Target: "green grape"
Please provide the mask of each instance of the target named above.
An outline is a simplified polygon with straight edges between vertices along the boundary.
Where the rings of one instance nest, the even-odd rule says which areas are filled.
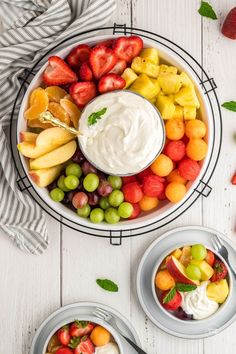
[[[205,259],[205,258],[207,255],[207,251],[204,245],[200,244],[196,244],[191,247],[191,254],[193,258],[197,260],[201,260]]]
[[[99,223],[103,221],[104,219],[104,211],[100,208],[96,208],[92,210],[90,214],[90,220],[94,223]]]
[[[91,192],[95,191],[97,188],[99,184],[99,178],[96,174],[92,173],[88,173],[90,174],[87,174],[83,181],[83,185],[86,191]]]
[[[118,222],[119,222],[120,218],[120,217],[118,213],[117,209],[111,207],[105,210],[105,218],[106,222],[110,224],[114,224]]]
[[[201,278],[201,271],[199,267],[195,265],[191,264],[189,264],[186,269],[186,273],[189,278],[193,280],[200,280]]]
[[[82,174],[82,170],[80,166],[76,163],[72,163],[67,166],[65,171],[67,176],[72,175],[76,176],[76,177],[80,178]]]
[[[108,197],[102,197],[99,202],[100,207],[105,210],[106,209],[110,206],[108,199]]]
[[[65,192],[71,191],[70,190],[70,189],[66,187],[64,182],[65,176],[61,175],[63,176],[60,176],[57,182],[57,186],[62,190]]]
[[[89,216],[91,209],[90,205],[88,204],[87,204],[81,208],[78,208],[77,210],[77,214],[81,217],[87,218]]]
[[[70,176],[65,177],[64,182],[65,186],[71,190],[73,190],[77,188],[79,184],[79,178],[73,175],[68,175]]]
[[[122,185],[122,181],[121,177],[117,176],[115,176],[110,175],[107,179],[110,184],[111,185],[113,189],[121,189]]]
[[[115,190],[109,195],[108,200],[111,206],[116,207],[117,207],[123,202],[124,198],[124,193],[123,195],[122,191],[118,190]]]
[[[51,190],[50,195],[51,199],[55,201],[55,202],[59,202],[63,200],[64,196],[64,192],[59,188],[55,188]]]
[[[132,215],[133,209],[133,208],[132,204],[127,202],[122,202],[124,203],[121,203],[118,209],[118,213],[120,217],[124,218],[128,218]]]

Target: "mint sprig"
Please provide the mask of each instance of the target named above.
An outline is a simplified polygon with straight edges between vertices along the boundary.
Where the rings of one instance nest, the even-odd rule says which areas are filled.
[[[183,292],[189,292],[195,290],[197,287],[197,285],[188,284],[180,283],[176,283],[176,286],[175,286],[178,291]]]
[[[116,284],[112,281],[108,279],[97,279],[96,282],[101,288],[107,291],[112,292],[118,292],[119,288],[117,284]]]
[[[231,111],[236,112],[236,101],[229,101],[224,103],[223,102],[222,107],[223,107]]]
[[[163,299],[163,303],[167,303],[171,301],[174,297],[176,294],[176,289],[175,287],[171,289],[166,295]]]
[[[217,19],[217,16],[211,5],[207,2],[203,1],[201,1],[201,3],[200,7],[198,11],[201,16],[209,18],[215,20]]]
[[[102,118],[102,116],[106,113],[107,109],[105,106],[104,108],[99,111],[91,113],[89,117],[88,118],[88,125],[90,126],[96,124],[98,120]]]

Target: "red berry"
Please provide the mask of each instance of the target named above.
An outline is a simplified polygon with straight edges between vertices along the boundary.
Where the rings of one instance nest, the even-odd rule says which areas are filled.
[[[87,45],[85,44],[81,44],[73,48],[69,54],[66,59],[67,62],[72,68],[77,69],[79,68],[81,64],[87,61],[88,61],[91,52],[91,48]]]
[[[110,73],[103,76],[102,77],[99,81],[98,86],[98,91],[101,93],[111,92],[111,91],[123,89],[125,87],[126,83],[124,79],[120,76],[116,74],[112,73]]]
[[[95,348],[92,342],[89,338],[85,337],[82,337],[80,343],[76,346],[74,350],[74,354],[94,354],[95,352]]]
[[[232,178],[231,181],[232,184],[235,185],[236,185],[236,173],[235,173]]]
[[[153,175],[153,173],[150,168],[149,166],[148,168],[147,168],[136,175],[138,180],[140,181],[141,184],[143,182],[143,178],[149,175]]]
[[[154,175],[150,175],[143,178],[143,186],[142,186],[144,194],[151,197],[158,197],[159,194],[164,191],[164,184],[161,182],[160,181],[159,177]]]
[[[75,102],[80,108],[87,104],[89,101],[95,97],[96,97],[97,93],[96,86],[94,82],[79,82],[72,84],[70,87],[70,94],[73,99]]]
[[[171,141],[166,144],[164,151],[164,153],[174,161],[179,161],[183,159],[185,155],[185,144],[180,140],[176,141]]]
[[[229,12],[223,24],[222,30],[222,34],[227,37],[231,39],[236,39],[236,7]]]
[[[80,67],[79,72],[79,76],[82,81],[92,81],[93,79],[93,75],[92,71],[89,66],[87,62],[83,63]]]
[[[122,190],[124,194],[125,201],[132,203],[137,203],[142,199],[143,195],[142,189],[141,189],[140,185],[136,182],[131,182],[133,183],[129,183],[123,186]]]
[[[213,270],[214,268],[214,273],[211,279],[212,283],[213,282],[223,279],[227,276],[228,271],[226,265],[220,260],[216,260],[214,264]]]
[[[114,66],[118,60],[112,49],[110,49],[105,46],[99,46],[94,48],[93,47],[89,60],[90,66],[96,79],[100,79],[103,75],[109,72]]]
[[[86,335],[90,334],[94,327],[94,324],[90,322],[82,321],[75,321],[75,322],[71,324],[70,329],[70,333],[71,337],[82,337]]]
[[[125,60],[118,60],[118,61],[109,73],[113,73],[119,75],[121,75],[124,71],[125,70],[127,65]]]
[[[133,208],[133,211],[131,215],[128,219],[133,219],[137,217],[141,212],[141,211],[140,207],[138,203],[134,203],[136,204],[132,204]]]
[[[182,298],[179,292],[177,290],[174,296],[169,302],[165,303],[163,303],[163,300],[165,296],[169,293],[169,290],[162,293],[161,298],[162,304],[164,308],[170,311],[174,311],[178,309],[180,307],[182,300]]]
[[[131,62],[134,57],[138,56],[140,52],[143,48],[143,41],[140,37],[136,36],[131,36],[129,37],[119,37],[115,42],[113,47],[114,51],[114,52],[118,58],[125,60],[127,62]]]
[[[200,167],[198,163],[197,162],[193,160],[188,158],[185,158],[179,162],[178,169],[181,176],[186,179],[191,181],[195,180],[198,175],[200,171]]]
[[[214,266],[213,265],[215,261],[215,256],[213,252],[209,250],[207,250],[207,257],[206,255],[205,260],[210,266]]]
[[[125,176],[127,177],[122,177],[122,185],[123,185],[133,182],[137,182],[137,180],[136,176]]]
[[[67,346],[69,344],[71,337],[69,333],[69,326],[65,326],[61,328],[60,328],[57,333],[58,340],[59,340],[61,344]]]
[[[55,353],[56,354],[73,354],[73,350],[68,348],[69,347],[61,347],[63,348],[58,348]]]
[[[77,76],[66,63],[64,60],[57,56],[51,56],[48,60],[48,65],[45,70],[42,76],[42,79],[46,85],[61,85],[73,83],[77,81],[78,80]]]

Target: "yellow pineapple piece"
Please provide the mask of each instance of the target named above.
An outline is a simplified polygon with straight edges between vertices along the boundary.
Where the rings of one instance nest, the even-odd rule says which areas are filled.
[[[165,96],[164,92],[161,90],[160,91],[158,94],[158,96]]]
[[[210,282],[207,287],[207,297],[211,300],[221,304],[225,301],[228,296],[229,292],[229,288],[228,283],[226,279],[224,279],[214,282]]]
[[[161,89],[159,83],[157,79],[150,79],[152,83],[153,83],[157,90],[157,94],[155,95],[158,95]]]
[[[140,54],[140,57],[147,60],[156,65],[160,64],[159,63],[159,61],[158,50],[155,48],[146,48],[142,50]]]
[[[193,83],[189,77],[185,72],[181,72],[180,76],[179,74],[180,78],[180,79],[182,86],[186,87],[187,86],[193,86]]]
[[[141,73],[145,74],[154,79],[158,77],[159,71],[159,66],[154,64],[149,61],[140,57],[135,57],[132,62],[131,66],[132,70],[138,74],[142,74]]]
[[[184,106],[183,109],[183,116],[185,120],[189,120],[196,119],[196,107],[190,106]]]
[[[162,76],[160,76],[158,77],[158,81],[163,92],[168,95],[172,94],[176,94],[180,89],[181,87],[181,83],[179,75],[170,73]]]
[[[172,118],[175,119],[183,119],[184,117],[183,107],[179,106],[180,105],[175,105],[175,111]]]
[[[157,96],[158,90],[158,88],[146,74],[141,74],[129,88],[130,90],[139,94],[149,100],[156,96]]]
[[[175,96],[175,102],[182,106],[191,106],[199,108],[200,106],[195,90],[193,86],[188,86],[180,89],[180,90]]]
[[[155,105],[157,97],[156,96],[154,97],[150,99],[149,98],[149,102],[153,104],[154,105]]]
[[[170,66],[164,64],[160,65],[159,77],[160,76],[162,76],[168,74],[177,74],[178,70],[177,68],[173,66]]]
[[[161,95],[160,94],[157,98],[156,105],[163,119],[169,119],[173,118],[173,115],[175,111],[175,106],[173,102],[170,97]]]
[[[138,77],[134,71],[130,68],[126,68],[121,76],[122,76],[122,77],[126,82],[125,89],[129,87]]]

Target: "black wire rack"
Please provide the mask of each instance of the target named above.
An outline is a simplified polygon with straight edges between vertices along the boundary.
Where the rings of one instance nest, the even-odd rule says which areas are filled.
[[[46,213],[64,225],[70,228],[90,236],[102,237],[109,238],[111,245],[121,245],[123,238],[138,236],[158,229],[170,223],[181,215],[201,196],[208,197],[212,190],[209,184],[209,182],[215,170],[220,154],[222,142],[222,119],[220,106],[216,92],[217,87],[213,78],[209,77],[201,65],[185,50],[175,43],[164,37],[149,31],[137,28],[128,27],[124,24],[116,24],[115,22],[114,26],[102,28],[97,28],[89,31],[77,33],[65,39],[45,53],[35,64],[31,69],[27,71],[22,79],[22,83],[16,97],[11,114],[10,139],[11,151],[18,177],[17,181],[19,189],[23,192],[26,191],[41,207]],[[166,48],[186,65],[194,74],[202,88],[211,111],[213,121],[212,134],[213,139],[212,150],[205,171],[200,180],[197,186],[183,203],[173,210],[156,221],[151,221],[143,226],[131,227],[127,230],[122,230],[122,223],[118,224],[117,228],[109,230],[96,228],[92,223],[90,227],[82,225],[78,217],[78,222],[73,222],[62,213],[58,213],[42,199],[28,177],[16,148],[17,142],[17,119],[13,119],[16,115],[19,106],[32,78],[46,61],[49,55],[61,48],[70,40],[77,42],[80,41],[81,36],[91,39],[95,39],[96,31],[104,30],[106,35],[137,35],[146,40],[153,42],[158,47]]]

